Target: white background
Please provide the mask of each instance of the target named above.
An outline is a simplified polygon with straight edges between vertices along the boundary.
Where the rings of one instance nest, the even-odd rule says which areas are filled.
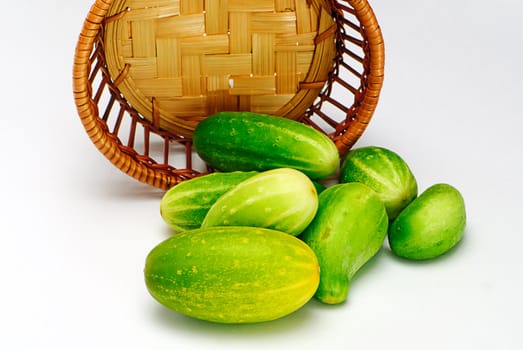
[[[0,349],[315,349],[319,348],[346,349],[523,349],[521,326],[523,311],[522,257],[523,237],[522,221],[523,129],[523,28],[523,3],[519,0],[425,0],[372,1],[386,42],[386,77],[379,106],[369,127],[357,145],[380,145],[397,151],[410,165],[422,190],[437,182],[449,182],[461,191],[467,203],[468,223],[463,241],[451,253],[429,262],[414,263],[394,258],[386,247],[354,278],[348,301],[344,305],[326,307],[314,300],[290,317],[266,324],[231,326],[196,321],[164,309],[149,296],[143,281],[143,264],[148,251],[170,235],[159,215],[159,203],[162,193],[136,181],[116,169],[96,149],[87,136],[76,113],[72,92],[72,63],[77,38],[92,2],[88,0],[13,1],[4,11],[0,23],[1,110],[0,115],[1,185],[0,238]]]

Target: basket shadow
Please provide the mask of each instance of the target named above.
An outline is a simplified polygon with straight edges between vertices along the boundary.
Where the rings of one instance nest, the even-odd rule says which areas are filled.
[[[111,177],[110,180],[91,180],[97,182],[90,186],[91,190],[96,189],[97,195],[99,195],[113,199],[120,200],[155,200],[159,203],[165,191],[141,182],[129,177],[127,177],[122,172],[121,176]]]

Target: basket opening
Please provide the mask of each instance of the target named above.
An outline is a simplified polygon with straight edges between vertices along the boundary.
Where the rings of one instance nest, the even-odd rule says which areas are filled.
[[[146,119],[166,131],[189,137],[200,120],[215,112],[240,110],[279,115],[297,120],[314,101],[328,78],[336,52],[334,37],[336,25],[329,2],[325,0],[266,0],[254,2],[236,1],[195,1],[204,5],[189,5],[196,0],[150,0],[146,2],[134,0],[114,0],[109,10],[103,32],[106,61],[111,78],[130,104]]]
[[[167,189],[182,181],[211,171],[192,151],[191,130],[200,120],[210,114],[207,108],[198,117],[190,116],[191,125],[180,124],[181,133],[162,126],[161,106],[156,95],[148,101],[150,113],[142,113],[125,91],[125,79],[133,69],[132,60],[123,65],[116,72],[112,72],[107,43],[107,28],[121,22],[127,16],[137,16],[130,5],[140,9],[139,14],[162,19],[161,10],[169,11],[172,3],[181,14],[205,16],[208,10],[206,4],[217,4],[221,1],[197,0],[192,1],[156,0],[157,7],[146,7],[152,0],[96,0],[86,20],[77,45],[73,75],[75,100],[80,117],[89,136],[98,149],[119,169],[140,181],[162,189]],[[330,9],[329,18],[337,24],[333,32],[334,56],[329,56],[325,79],[314,80],[301,84],[317,90],[305,97],[310,98],[304,110],[288,108],[296,114],[286,115],[320,130],[333,139],[342,155],[349,150],[362,134],[371,118],[378,100],[383,78],[384,49],[380,30],[373,12],[367,1],[339,0],[328,0]],[[275,79],[278,74],[263,78],[254,70],[245,75],[232,77],[228,74],[223,81],[215,78],[214,86],[249,94],[241,101],[248,100],[252,105],[256,105],[256,92],[268,89],[268,81]],[[292,10],[296,11],[298,0],[262,0],[259,6],[275,6],[282,11]],[[204,98],[213,99],[225,106],[227,98],[207,86],[206,95],[192,96],[192,103]],[[209,36],[218,35],[208,30],[206,36],[202,35],[199,44],[204,43]],[[245,2],[238,0],[228,0],[234,6],[242,6]],[[138,65],[138,73],[147,73],[148,68]],[[255,89],[249,83],[252,79],[256,79]],[[319,4],[314,1],[302,0],[309,4]],[[184,108],[191,109],[191,103],[186,103]],[[224,25],[212,22],[211,27]],[[187,57],[186,64],[191,64],[191,59]],[[286,42],[280,37],[280,46]],[[187,89],[199,88],[196,84]],[[229,30],[225,36],[234,34]],[[129,45],[122,41],[119,45]],[[205,80],[207,84],[214,79]],[[121,4],[118,10],[115,4]],[[262,41],[262,35],[257,40]],[[265,69],[260,63],[260,69]]]

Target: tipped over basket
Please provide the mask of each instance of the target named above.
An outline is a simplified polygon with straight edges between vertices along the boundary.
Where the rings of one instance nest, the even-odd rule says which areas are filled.
[[[210,171],[192,150],[192,131],[201,120],[219,111],[248,111],[277,115],[296,120],[319,129],[334,141],[341,155],[345,154],[363,133],[375,110],[383,81],[384,61],[384,45],[377,20],[367,0],[137,0],[96,0],[85,21],[76,48],[73,75],[74,96],[80,118],[90,138],[103,155],[122,171],[140,181],[162,189]]]

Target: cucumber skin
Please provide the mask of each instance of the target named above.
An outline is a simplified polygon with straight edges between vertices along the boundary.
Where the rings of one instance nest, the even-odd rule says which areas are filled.
[[[285,232],[295,236],[299,235],[312,221],[318,209],[318,196],[314,185],[308,177],[298,170],[287,168],[280,168],[262,172],[242,182],[219,198],[208,211],[202,223],[201,228],[217,226],[245,226],[269,228]]]
[[[313,181],[313,184],[315,188],[318,195],[322,192],[327,188],[326,185],[323,184],[319,182],[315,181]]]
[[[392,223],[388,235],[389,246],[395,255],[412,260],[423,260],[435,258],[449,251],[462,239],[466,225],[466,211],[464,199],[459,191],[449,184],[440,183],[431,186],[405,208]]]
[[[162,218],[171,228],[174,232],[182,232],[186,230],[196,229],[200,227],[208,211],[217,199],[243,181],[259,173],[257,171],[247,172],[213,173],[194,178],[183,182],[173,187],[163,194],[160,204],[160,214]]]
[[[319,287],[315,297],[322,302],[328,304],[338,304],[344,302],[348,297],[350,282],[359,269],[379,251],[387,235],[388,219],[385,206],[373,190],[360,183],[336,184],[328,188],[319,195],[319,207],[317,215],[313,221],[300,237],[312,248],[318,258],[321,270]]]
[[[319,282],[319,270],[318,261],[314,253],[304,242],[293,236],[277,231],[260,228],[240,227],[215,227],[188,231],[175,235],[156,246],[147,256],[144,273],[146,285],[153,298],[166,307],[191,317],[218,323],[251,323],[268,321],[283,317],[299,309],[313,297]]]
[[[390,222],[417,196],[418,192],[417,182],[407,163],[396,153],[386,148],[374,146],[368,146],[351,150],[344,159],[340,168],[340,183],[356,182],[360,182],[372,188],[380,197],[385,204]]]
[[[333,141],[325,135],[309,126],[287,118],[249,112],[220,112],[201,121],[196,128],[193,134],[193,141],[194,149],[203,160],[215,168],[224,171],[263,171],[276,168],[293,168],[301,171],[312,179],[323,179],[334,173],[338,167],[340,160],[339,153]]]

